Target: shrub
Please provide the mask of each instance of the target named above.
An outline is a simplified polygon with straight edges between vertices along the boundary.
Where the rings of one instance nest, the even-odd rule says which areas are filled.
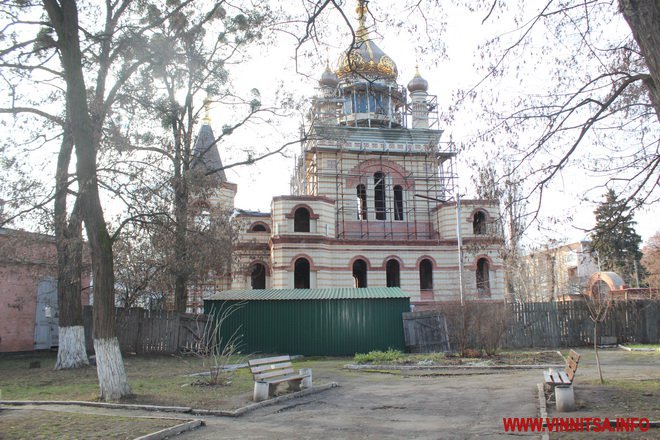
[[[372,351],[366,354],[360,353],[355,354],[354,358],[354,362],[358,364],[365,364],[369,363],[376,364],[381,363],[394,362],[402,359],[404,355],[401,351],[392,349],[391,348],[384,352],[382,351]]]

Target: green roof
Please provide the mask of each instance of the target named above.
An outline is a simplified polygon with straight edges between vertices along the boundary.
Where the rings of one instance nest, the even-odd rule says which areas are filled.
[[[204,299],[207,300],[262,300],[266,301],[275,300],[328,300],[351,299],[369,299],[392,298],[408,298],[411,296],[404,292],[399,288],[395,288],[375,287],[377,288],[337,288],[315,289],[277,289],[255,290],[229,290],[220,292]]]

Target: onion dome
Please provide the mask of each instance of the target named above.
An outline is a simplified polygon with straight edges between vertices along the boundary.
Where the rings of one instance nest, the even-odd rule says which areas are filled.
[[[420,91],[425,93],[428,89],[428,81],[421,77],[418,67],[416,67],[416,72],[412,80],[408,83],[407,88],[411,93]]]
[[[332,72],[328,64],[326,64],[326,68],[322,75],[319,81],[319,85],[332,88],[336,88],[339,82],[339,79],[336,74]]]
[[[336,74],[340,79],[353,74],[366,76],[395,81],[398,75],[398,71],[396,65],[393,60],[380,49],[369,37],[369,33],[365,26],[365,22],[367,9],[364,2],[360,1],[357,9],[359,24],[355,34],[355,43],[340,57]]]

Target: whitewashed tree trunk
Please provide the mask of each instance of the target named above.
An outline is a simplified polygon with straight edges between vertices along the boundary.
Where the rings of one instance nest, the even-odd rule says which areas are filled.
[[[57,362],[55,368],[56,370],[80,368],[89,364],[85,344],[84,326],[71,326],[63,327],[59,326],[59,338]]]
[[[122,356],[120,350],[117,337],[108,339],[94,339],[94,345],[96,357],[97,372],[100,388],[100,398],[105,401],[118,400],[123,397],[129,396],[131,393],[124,367]]]

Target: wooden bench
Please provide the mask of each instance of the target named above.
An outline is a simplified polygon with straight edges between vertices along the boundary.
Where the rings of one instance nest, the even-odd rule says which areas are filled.
[[[560,385],[572,385],[573,380],[578,367],[580,356],[577,352],[571,349],[569,355],[566,361],[566,365],[563,371],[560,370],[550,369],[544,372],[545,380],[546,384],[552,387]]]
[[[580,356],[577,352],[571,349],[569,355],[566,361],[566,365],[563,371],[552,369],[544,372],[546,387],[549,388],[550,394],[548,400],[552,400],[553,396],[556,404],[557,410],[561,412],[571,411],[575,410],[575,403],[572,384],[578,367]]]
[[[310,388],[312,385],[312,377],[311,370],[301,370],[297,373],[293,370],[290,355],[250,360],[248,362],[255,382],[253,398],[257,402],[265,400],[274,395],[275,390],[280,383],[287,382],[290,391],[298,391],[302,388]]]

